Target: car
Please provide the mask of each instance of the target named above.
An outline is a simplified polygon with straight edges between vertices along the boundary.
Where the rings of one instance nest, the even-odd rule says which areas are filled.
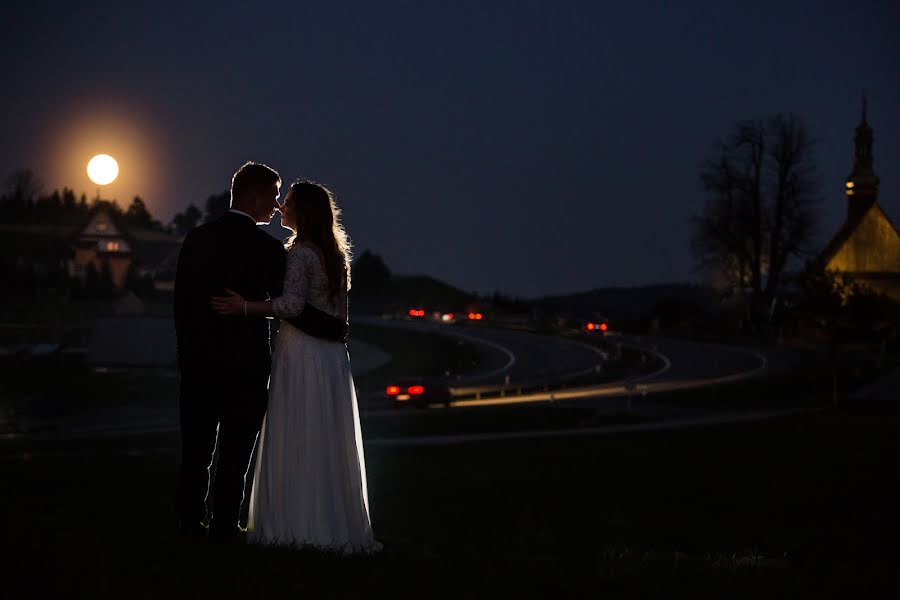
[[[452,398],[446,381],[437,378],[411,377],[400,379],[385,387],[385,394],[395,408],[410,406],[422,408],[435,404],[449,406]]]

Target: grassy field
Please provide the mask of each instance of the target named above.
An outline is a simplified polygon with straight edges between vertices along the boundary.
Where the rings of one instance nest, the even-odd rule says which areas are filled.
[[[307,550],[275,549],[240,545],[221,547],[180,539],[174,532],[171,509],[176,457],[174,435],[159,435],[71,442],[2,443],[4,536],[0,545],[4,598],[96,597],[315,597],[520,598],[574,597],[815,598],[888,598],[900,595],[900,577],[897,572],[900,489],[895,483],[900,466],[900,415],[822,412],[754,424],[661,433],[483,443],[444,447],[367,449],[371,507],[377,537],[386,545],[381,555],[344,559]]]
[[[377,556],[343,558],[309,550],[210,545],[176,536],[172,512],[178,441],[174,433],[67,440],[0,439],[0,520],[0,586],[3,598],[106,597],[382,598],[646,598],[899,598],[900,485],[900,414],[884,409],[849,410],[844,393],[873,374],[867,363],[843,363],[838,372],[839,411],[831,408],[831,383],[819,362],[776,378],[653,398],[696,409],[804,406],[819,409],[802,415],[756,423],[665,432],[485,442],[438,447],[368,447],[366,452],[372,516],[376,532],[386,549]],[[7,368],[0,379],[0,408],[35,407],[41,398],[47,411],[76,412],[85,400],[115,404],[176,394],[176,380],[154,372],[97,374],[84,369],[69,372],[34,363],[29,371]],[[590,408],[542,406],[426,411],[363,421],[366,439],[411,435],[573,427],[639,420],[641,416],[595,414]],[[424,361],[423,338],[403,342],[391,331],[392,352],[399,361]],[[479,359],[473,349],[438,337],[452,351],[459,366]],[[417,363],[418,368],[441,370],[449,363],[443,360]],[[372,381],[395,375],[385,368]],[[377,342],[357,328],[361,341]]]

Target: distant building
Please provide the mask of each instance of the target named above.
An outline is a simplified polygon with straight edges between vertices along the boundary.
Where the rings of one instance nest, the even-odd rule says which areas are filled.
[[[101,209],[95,213],[86,226],[82,229],[73,242],[73,253],[68,263],[68,272],[70,277],[84,279],[89,267],[93,266],[98,273],[108,266],[112,281],[117,289],[122,289],[126,283],[129,269],[134,259],[131,245],[123,229],[116,225],[110,213]]]
[[[117,221],[108,211],[101,209],[92,215],[91,220],[73,237],[72,251],[67,264],[67,270],[70,277],[84,279],[90,266],[100,273],[107,267],[113,284],[120,290],[125,287],[130,269],[134,266],[139,277],[152,279],[155,290],[169,290],[174,279],[174,268],[182,238],[160,231],[145,229],[128,229]]]
[[[847,219],[819,256],[819,264],[828,272],[838,275],[846,275],[862,287],[891,297],[900,303],[900,233],[878,202],[879,179],[873,170],[873,130],[867,121],[866,102],[863,98],[862,119],[855,131],[855,153],[853,169],[847,178],[845,192],[848,205]]]

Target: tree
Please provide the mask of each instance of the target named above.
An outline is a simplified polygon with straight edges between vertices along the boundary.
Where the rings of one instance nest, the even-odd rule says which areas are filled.
[[[825,271],[818,264],[811,262],[802,273],[797,275],[798,293],[793,303],[791,312],[794,320],[813,324],[826,339],[832,342],[864,342],[881,341],[896,343],[900,334],[900,304],[891,298],[873,291],[860,283],[848,274]]]
[[[69,213],[74,213],[78,210],[77,203],[75,196],[74,191],[64,186],[62,193],[62,204],[64,209]]]
[[[181,236],[185,235],[192,229],[196,227],[203,215],[199,208],[191,203],[183,213],[177,213],[173,218],[170,225],[173,232]]]
[[[15,171],[9,175],[6,182],[7,192],[7,198],[11,201],[17,204],[32,204],[38,196],[43,190],[43,184],[34,172],[26,167]]]
[[[152,228],[154,224],[154,219],[147,208],[145,203],[140,196],[135,196],[124,214],[124,222],[133,227]]]
[[[795,115],[777,115],[763,121],[746,121],[738,123],[731,135],[717,146],[716,156],[702,165],[700,177],[708,197],[703,210],[694,217],[693,250],[701,267],[716,270],[733,289],[750,289],[752,306],[766,306],[775,296],[785,268],[792,259],[807,255],[816,224],[814,208],[820,201],[820,178],[813,161],[814,142],[801,121]]]
[[[231,200],[229,191],[225,191],[221,193],[209,196],[206,201],[205,210],[206,215],[205,216],[204,222],[209,222],[214,220],[225,213],[229,209]]]
[[[118,219],[123,217],[123,212],[116,199],[110,200],[95,198],[90,205],[90,210],[94,212],[101,210],[105,210],[113,216],[113,217]]]

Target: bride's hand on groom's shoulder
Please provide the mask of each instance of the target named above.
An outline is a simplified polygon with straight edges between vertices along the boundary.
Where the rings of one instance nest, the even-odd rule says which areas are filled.
[[[219,314],[224,315],[237,315],[244,314],[245,299],[239,294],[230,289],[226,288],[225,291],[227,295],[223,296],[215,296],[210,299],[210,307]]]

